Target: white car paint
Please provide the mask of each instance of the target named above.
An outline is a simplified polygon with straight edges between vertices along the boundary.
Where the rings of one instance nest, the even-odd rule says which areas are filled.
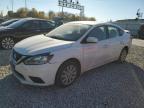
[[[81,42],[93,28],[102,25],[109,25],[116,26],[108,23],[104,23],[98,24],[95,22],[88,22],[86,21],[82,22],[71,22],[71,24],[82,24],[80,25],[87,24],[94,26],[84,34],[81,38],[76,41],[66,41],[54,39],[41,35],[28,38],[16,44],[14,48],[12,49],[14,50],[18,53],[24,56],[32,56],[45,53],[50,53],[54,55],[54,56],[50,61],[49,63],[41,65],[25,65],[23,62],[17,65],[12,55],[10,59],[11,63],[15,65],[15,71],[13,70],[12,70],[14,74],[22,83],[26,84],[43,86],[47,85],[51,85],[55,83],[55,79],[58,69],[63,62],[71,58],[75,58],[80,61],[81,67],[81,73],[82,73],[89,70],[94,68],[105,64],[116,60],[119,58],[121,50],[122,50],[126,45],[129,49],[131,45],[131,41],[130,34],[124,32],[123,36],[118,36],[114,38],[110,39],[107,39],[94,44],[92,43],[86,44],[82,44]],[[40,77],[44,82],[43,84],[35,83],[29,78],[29,76],[38,77]],[[24,76],[25,80],[24,80],[18,76],[15,72],[16,71],[21,74]]]
[[[43,35],[38,35],[40,36],[34,36],[26,39],[21,42],[17,43],[14,48],[17,50],[15,51],[22,53],[24,55],[32,55],[41,54],[41,52],[45,53],[48,52],[52,52],[56,50],[56,51],[60,49],[63,49],[71,47],[71,46],[73,42],[63,41],[49,38]]]

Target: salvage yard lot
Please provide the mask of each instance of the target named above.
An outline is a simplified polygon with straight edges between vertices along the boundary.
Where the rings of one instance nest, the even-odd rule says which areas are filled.
[[[23,85],[9,73],[8,58],[11,51],[6,51],[0,50],[0,104],[0,108],[144,108],[144,48],[136,46],[132,46],[130,54],[128,55],[126,63],[122,64],[115,62],[105,65],[87,72],[72,85],[66,88],[59,88],[54,86],[46,87],[36,87]]]

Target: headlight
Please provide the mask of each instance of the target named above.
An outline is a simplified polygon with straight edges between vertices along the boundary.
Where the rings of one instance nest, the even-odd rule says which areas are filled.
[[[24,64],[29,65],[40,65],[48,63],[51,59],[52,59],[53,55],[40,55],[36,56],[27,58],[24,62]]]

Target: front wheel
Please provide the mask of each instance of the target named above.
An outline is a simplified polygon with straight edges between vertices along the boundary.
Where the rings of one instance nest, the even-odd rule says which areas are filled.
[[[10,37],[6,37],[2,39],[1,42],[1,47],[4,49],[12,49],[15,44],[14,40],[12,40],[14,39]]]
[[[79,65],[75,62],[71,61],[67,61],[69,62],[66,62],[60,66],[60,67],[56,76],[56,82],[55,80],[56,85],[60,86],[61,87],[66,87],[70,85],[79,77],[80,73],[80,69]]]
[[[124,48],[121,52],[120,56],[118,61],[122,63],[125,62],[128,52],[126,48]]]

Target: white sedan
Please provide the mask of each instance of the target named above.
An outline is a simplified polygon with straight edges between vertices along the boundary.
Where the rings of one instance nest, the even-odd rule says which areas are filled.
[[[85,21],[80,21],[76,22],[71,22],[63,25],[55,29],[46,35],[41,35],[28,38],[16,44],[12,51],[11,57],[10,59],[11,69],[16,78],[20,80],[20,82],[26,84],[43,86],[55,84],[59,86],[64,87],[71,85],[81,74],[89,70],[105,64],[117,60],[121,62],[124,62],[130,48],[132,40],[130,34],[118,26],[108,23],[100,23]]]

